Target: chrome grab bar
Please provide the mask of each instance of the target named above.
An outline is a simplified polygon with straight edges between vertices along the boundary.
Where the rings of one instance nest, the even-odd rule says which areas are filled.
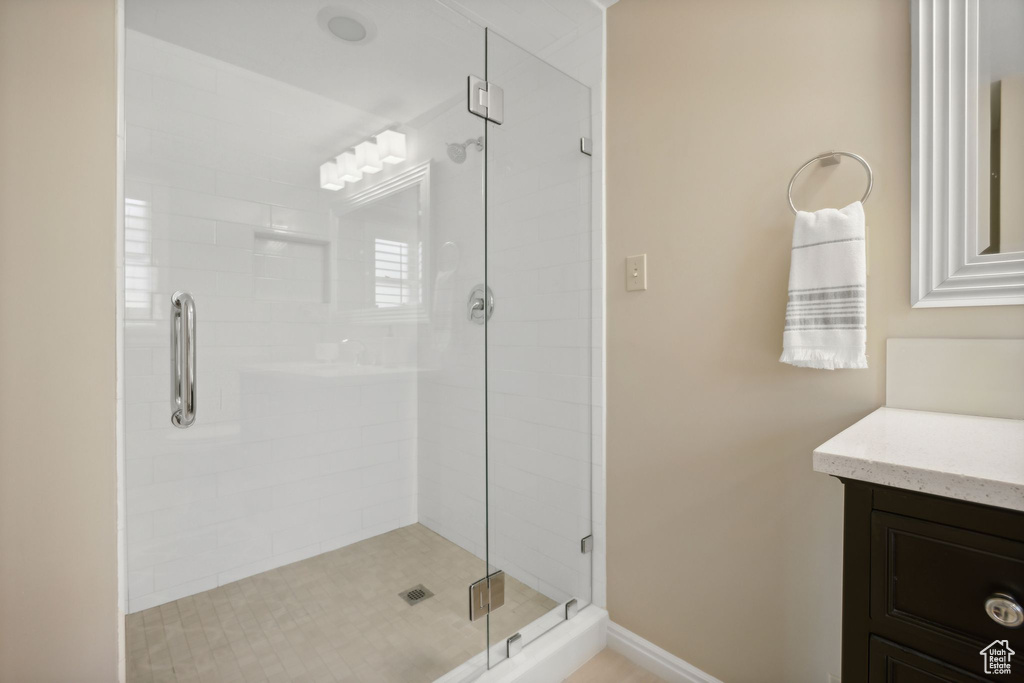
[[[193,425],[196,415],[196,316],[194,299],[189,293],[179,291],[172,296],[170,357],[171,361],[172,395],[171,399],[173,413],[171,419],[172,424],[183,429]]]

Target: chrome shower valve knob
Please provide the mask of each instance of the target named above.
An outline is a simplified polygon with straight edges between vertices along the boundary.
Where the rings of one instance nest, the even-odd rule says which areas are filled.
[[[479,324],[483,324],[492,317],[494,310],[494,295],[490,288],[480,284],[471,290],[467,304],[469,321]]]

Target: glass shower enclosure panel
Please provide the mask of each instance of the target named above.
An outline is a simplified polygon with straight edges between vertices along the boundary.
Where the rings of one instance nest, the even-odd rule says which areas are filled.
[[[505,572],[505,605],[490,613],[489,654],[492,666],[546,630],[565,621],[591,601],[591,448],[592,326],[593,318],[591,192],[591,89],[489,30],[487,82],[503,89],[503,121],[487,124],[487,284],[494,296],[494,311],[487,325],[488,487],[488,570]]]
[[[466,78],[485,71],[485,31],[438,2],[415,0],[343,3],[126,0],[125,72],[125,258],[126,450],[129,680],[434,680],[486,648],[486,622],[468,623],[466,586],[486,575],[485,327],[467,319],[466,297],[485,281],[483,120],[466,110]]]

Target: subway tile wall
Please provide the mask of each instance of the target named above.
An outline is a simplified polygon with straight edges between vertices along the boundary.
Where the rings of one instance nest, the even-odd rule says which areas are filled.
[[[567,35],[551,46],[537,52],[541,58],[590,88],[593,151],[590,180],[591,226],[591,347],[591,526],[595,541],[592,560],[592,600],[597,606],[606,607],[605,463],[604,420],[605,404],[604,373],[604,346],[605,330],[604,300],[606,266],[605,258],[604,163],[604,100],[605,28],[603,11],[597,16],[583,23],[576,32]]]
[[[388,531],[416,521],[417,417],[416,322],[382,318],[372,308],[372,214],[354,222],[331,210],[339,195],[319,189],[318,166],[341,137],[331,123],[347,116],[338,103],[133,31],[128,31],[126,83],[126,450],[129,611],[137,611]],[[196,298],[198,318],[199,421],[187,431],[170,426],[169,300],[175,290],[188,290]],[[383,123],[370,117],[348,135],[369,136]],[[417,231],[398,215],[390,231]]]

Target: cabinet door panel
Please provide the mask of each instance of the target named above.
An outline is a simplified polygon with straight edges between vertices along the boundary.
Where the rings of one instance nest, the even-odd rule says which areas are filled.
[[[870,672],[869,683],[979,683],[985,679],[947,665],[937,660],[879,638],[872,638],[870,648]]]
[[[925,649],[922,645],[907,639],[915,636],[946,639],[949,646],[961,645],[972,662],[981,648],[994,640],[1014,636],[1020,632],[992,621],[985,611],[985,601],[994,593],[1006,593],[1024,600],[1024,544],[926,521],[876,511],[872,516],[872,580],[871,619],[888,628],[909,628],[908,637],[900,636],[899,641]],[[947,655],[927,648],[930,654]]]

